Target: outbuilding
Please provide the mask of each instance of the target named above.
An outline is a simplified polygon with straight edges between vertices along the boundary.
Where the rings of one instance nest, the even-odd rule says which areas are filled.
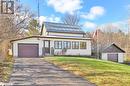
[[[124,62],[124,57],[125,51],[119,47],[115,44],[114,43],[112,44],[111,45],[106,47],[102,52],[101,55],[101,59],[104,60],[112,61],[122,63]]]

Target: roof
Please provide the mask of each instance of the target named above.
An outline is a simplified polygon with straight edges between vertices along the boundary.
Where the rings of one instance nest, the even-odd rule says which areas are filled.
[[[54,32],[67,33],[71,33],[84,34],[85,32],[79,27],[81,26],[76,25],[72,25],[61,23],[56,23],[48,22],[44,22],[43,26],[44,24],[47,31],[48,32]],[[43,29],[43,28],[42,27],[42,29]]]
[[[115,44],[113,42],[112,44],[103,49],[103,51],[101,52],[106,53],[124,53],[126,52]]]
[[[95,41],[99,35],[99,38],[101,35],[102,37],[104,33],[99,29],[98,29],[92,33],[92,37]]]
[[[91,40],[91,38],[81,38],[69,37],[62,37],[50,36],[28,36],[30,37],[26,37],[18,39],[11,40],[11,42],[22,40],[32,38],[39,38],[37,39],[42,38],[47,38],[60,39],[67,39],[80,40]]]

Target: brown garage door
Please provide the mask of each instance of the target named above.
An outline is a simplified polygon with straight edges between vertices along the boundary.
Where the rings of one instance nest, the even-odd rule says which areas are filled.
[[[111,61],[118,62],[118,54],[108,54],[108,60]]]
[[[18,56],[21,57],[38,57],[38,51],[39,47],[38,49],[38,44],[18,44]]]

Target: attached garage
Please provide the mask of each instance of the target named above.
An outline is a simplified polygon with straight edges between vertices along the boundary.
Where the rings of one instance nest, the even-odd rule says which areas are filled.
[[[39,56],[38,53],[39,47],[38,46],[40,45],[36,44],[25,44],[19,43],[18,46],[18,57],[38,57]]]
[[[115,44],[114,43],[104,49],[101,54],[101,59],[111,61],[122,63],[124,62],[124,57],[125,51],[120,48]]]
[[[39,40],[39,38],[34,36],[32,37],[28,37],[16,40],[11,41],[12,43],[13,56],[16,57],[22,58],[22,57],[26,58],[25,57],[29,58],[27,57],[41,57],[43,53],[42,49],[43,51],[43,40]]]

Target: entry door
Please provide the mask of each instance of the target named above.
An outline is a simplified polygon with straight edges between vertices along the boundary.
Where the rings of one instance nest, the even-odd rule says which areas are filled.
[[[50,41],[49,40],[45,40],[44,42],[45,54],[50,54]]]

